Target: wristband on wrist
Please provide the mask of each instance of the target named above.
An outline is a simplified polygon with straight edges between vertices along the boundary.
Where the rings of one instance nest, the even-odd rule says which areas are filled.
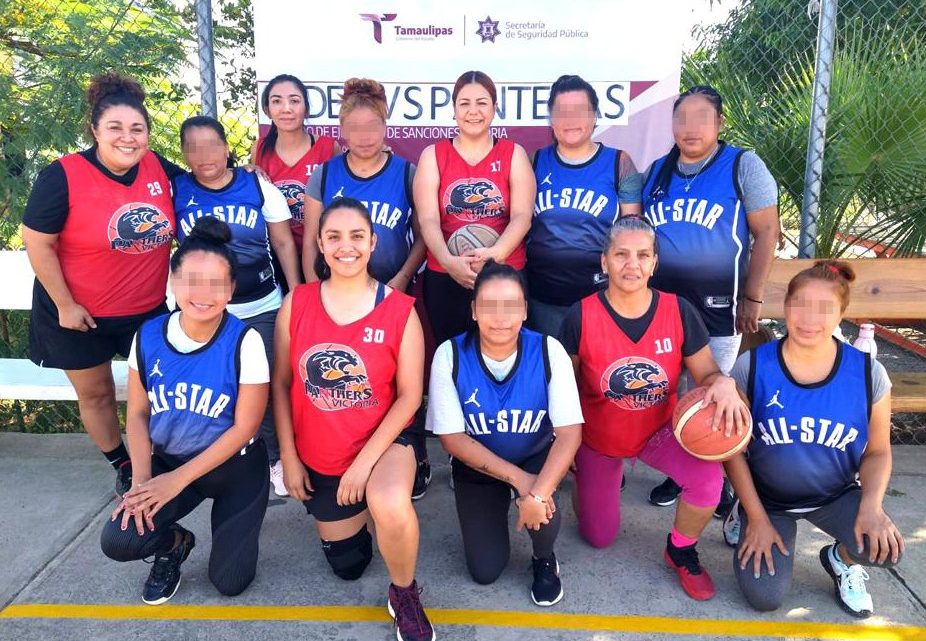
[[[546,499],[533,493],[534,492],[529,492],[529,496],[536,502],[541,504],[545,504],[546,503]]]

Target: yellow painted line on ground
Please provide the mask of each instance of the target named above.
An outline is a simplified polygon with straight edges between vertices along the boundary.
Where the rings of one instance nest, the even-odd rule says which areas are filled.
[[[876,641],[923,641],[926,637],[926,626],[826,623],[785,621],[729,620],[690,618],[633,616],[427,608],[428,615],[435,625],[448,625],[550,629],[679,635],[711,635],[721,637],[785,637],[795,639],[857,640]],[[154,607],[141,605],[75,604],[13,604],[0,612],[0,619],[49,619],[239,621],[389,622],[385,607],[354,606],[174,605]]]

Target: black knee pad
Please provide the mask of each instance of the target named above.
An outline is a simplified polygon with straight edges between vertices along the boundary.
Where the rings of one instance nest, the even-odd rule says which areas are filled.
[[[335,575],[345,580],[358,580],[372,559],[373,554],[372,547],[372,538],[365,524],[355,535],[343,540],[333,541],[322,541],[322,546],[327,560]]]

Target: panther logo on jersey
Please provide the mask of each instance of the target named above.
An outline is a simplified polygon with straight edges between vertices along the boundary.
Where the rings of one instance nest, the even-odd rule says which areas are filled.
[[[668,400],[669,382],[665,370],[656,362],[640,357],[626,357],[617,360],[606,369],[600,381],[600,388],[604,396],[623,409],[640,410],[660,405]]]
[[[481,219],[502,216],[505,210],[504,200],[501,191],[493,182],[483,179],[464,178],[456,181],[447,188],[443,197],[445,211],[449,214],[466,221],[477,221]]]
[[[301,225],[304,219],[304,209],[305,185],[295,180],[282,180],[274,184],[284,196],[292,216],[292,222],[297,223]]]
[[[378,404],[367,376],[367,370],[360,356],[348,346],[334,343],[325,343],[312,346],[300,357],[299,370],[305,393],[320,410],[333,411],[352,408],[370,407]]]
[[[173,235],[172,225],[168,218],[160,209],[148,203],[132,202],[122,207],[115,212],[109,222],[108,233],[111,249],[131,254],[146,253],[171,242]]]

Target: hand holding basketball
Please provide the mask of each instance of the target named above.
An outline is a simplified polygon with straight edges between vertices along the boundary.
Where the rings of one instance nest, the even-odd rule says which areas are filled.
[[[713,402],[717,404],[711,424],[712,430],[723,429],[725,438],[730,438],[734,430],[737,437],[741,436],[745,427],[750,422],[749,410],[737,392],[735,381],[731,377],[721,376],[714,381],[705,394],[703,403],[707,404]]]
[[[452,256],[442,264],[444,268],[456,282],[467,289],[473,289],[475,280],[477,273],[473,268],[473,264],[478,260],[471,256]]]
[[[744,449],[748,444],[751,437],[751,416],[728,377],[722,377],[709,387],[697,387],[680,399],[673,414],[673,429],[676,439],[685,451],[697,458],[710,461],[726,461]]]

